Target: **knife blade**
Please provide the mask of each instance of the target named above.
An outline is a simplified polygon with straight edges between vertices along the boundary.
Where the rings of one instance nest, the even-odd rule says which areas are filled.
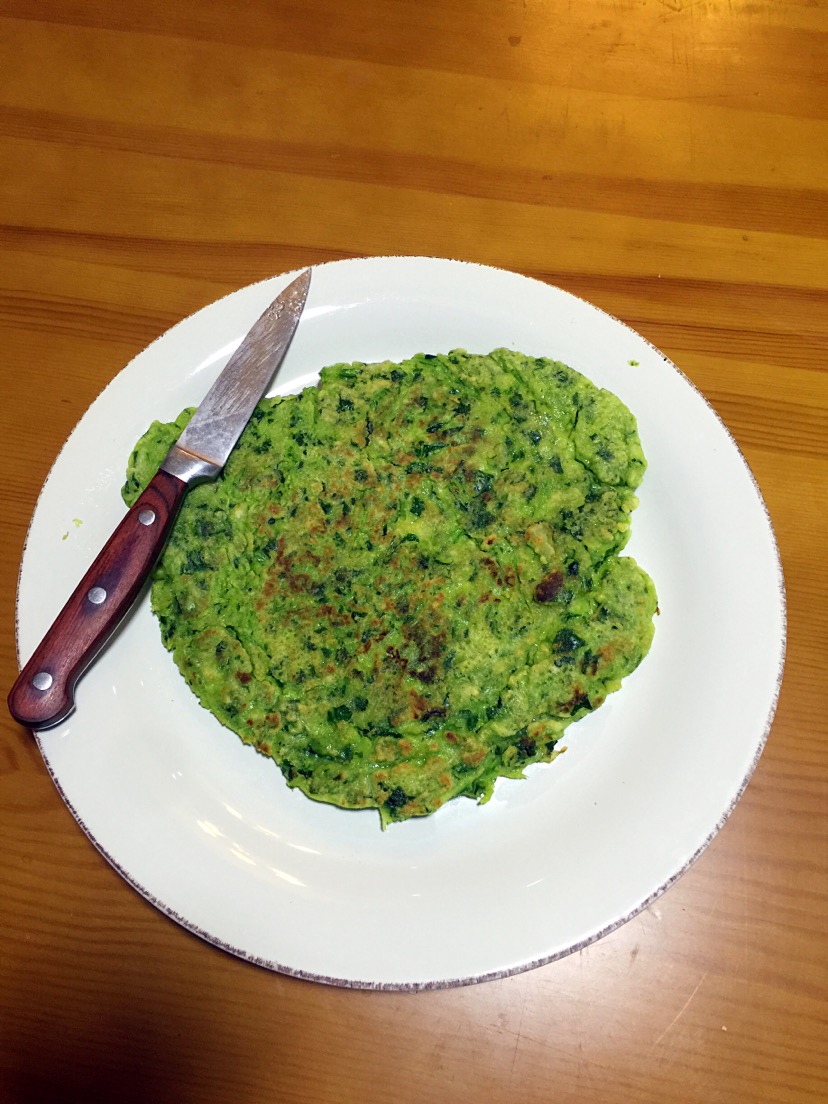
[[[149,484],[114,531],[23,668],[8,696],[8,709],[16,721],[35,730],[50,728],[67,718],[75,708],[75,686],[134,603],[165,546],[187,490],[196,483],[219,475],[287,350],[305,305],[312,275],[308,269],[284,289],[257,320],[210,389]]]

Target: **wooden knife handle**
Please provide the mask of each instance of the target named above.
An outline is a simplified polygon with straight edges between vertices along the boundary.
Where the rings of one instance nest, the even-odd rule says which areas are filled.
[[[74,688],[79,677],[95,657],[130,609],[165,545],[187,488],[186,483],[160,469],[114,532],[61,611],[19,676],[8,697],[9,710],[16,721],[34,729],[48,728],[65,719],[74,709]]]

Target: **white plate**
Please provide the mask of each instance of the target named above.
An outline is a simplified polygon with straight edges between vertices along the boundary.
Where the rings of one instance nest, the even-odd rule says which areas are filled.
[[[664,891],[702,851],[732,810],[757,763],[774,714],[784,656],[785,614],[783,583],[774,535],[757,486],[731,436],[696,388],[649,343],[617,320],[559,289],[505,271],[449,260],[397,257],[334,262],[315,267],[307,309],[273,390],[291,391],[314,381],[322,365],[343,360],[401,359],[420,351],[513,349],[563,360],[620,396],[637,416],[648,465],[628,549],[656,581],[661,609],[651,653],[618,694],[567,733],[568,751],[554,763],[532,768],[525,781],[500,780],[488,805],[456,800],[431,817],[380,830],[376,812],[343,812],[288,790],[277,767],[243,745],[198,705],[163,647],[146,596],[78,687],[76,714],[38,739],[43,757],[64,799],[95,846],[132,885],[175,921],[220,947],[272,969],[338,984],[383,988],[413,988],[456,984],[509,974],[560,957],[611,931]],[[99,396],[70,436],[42,490],[25,547],[18,597],[19,656],[25,661],[125,509],[118,495],[131,447],[153,418],[170,419],[198,400],[261,310],[292,279],[292,273],[243,289],[184,320],[134,359]]]

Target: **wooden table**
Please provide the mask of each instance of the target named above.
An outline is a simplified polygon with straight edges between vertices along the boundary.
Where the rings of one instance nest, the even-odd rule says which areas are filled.
[[[828,1099],[826,704],[828,513],[828,195],[828,2],[813,0],[375,0],[348,4],[325,0],[1,0],[0,13],[0,322],[2,326],[2,684],[8,689],[17,671],[13,632],[16,575],[29,516],[56,452],[82,413],[123,364],[174,322],[237,287],[295,267],[343,257],[395,253],[447,256],[499,265],[562,286],[626,320],[674,360],[714,404],[742,447],[764,493],[779,539],[788,588],[789,656],[776,722],[755,777],[730,821],[696,865],[661,899],[611,936],[557,963],[497,982],[414,995],[336,989],[272,974],[221,953],[176,926],[129,888],[95,851],[60,801],[29,734],[1,719],[0,1095],[3,1101],[281,1102],[410,1101],[788,1102]]]

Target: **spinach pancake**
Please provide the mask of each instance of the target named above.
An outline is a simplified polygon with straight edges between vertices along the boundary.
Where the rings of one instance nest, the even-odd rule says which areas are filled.
[[[499,776],[520,777],[529,763],[554,759],[566,726],[598,707],[645,656],[652,640],[656,597],[652,581],[631,558],[622,556],[645,464],[634,417],[619,399],[559,362],[499,349],[486,356],[457,351],[442,355],[419,354],[401,363],[339,364],[323,369],[319,386],[292,396],[262,399],[219,479],[190,490],[152,581],[152,604],[166,646],[200,702],[245,742],[276,761],[288,782],[312,798],[350,809],[377,808],[383,824],[430,813],[458,794],[485,801]],[[137,498],[192,414],[185,410],[175,423],[151,425],[132,455],[123,494],[129,504]]]

